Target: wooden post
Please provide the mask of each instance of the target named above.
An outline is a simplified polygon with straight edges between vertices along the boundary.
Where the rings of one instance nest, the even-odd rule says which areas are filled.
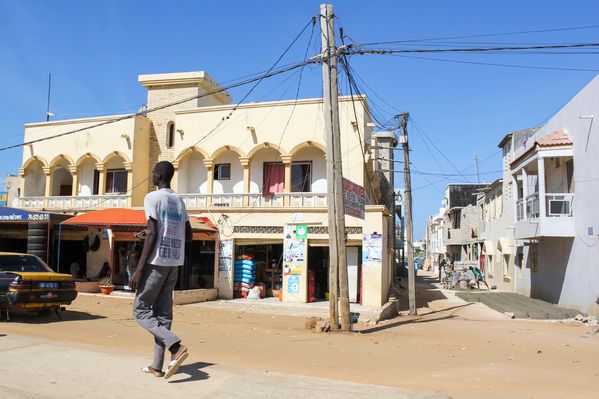
[[[327,140],[327,180],[328,202],[328,225],[330,246],[329,269],[330,320],[332,330],[338,330],[338,304],[341,317],[341,330],[350,331],[351,327],[350,320],[346,246],[345,237],[345,221],[343,199],[342,174],[342,168],[338,106],[337,57],[337,50],[335,46],[334,21],[333,5],[329,4],[321,4],[320,8],[323,76],[323,83],[325,127]]]
[[[405,194],[406,207],[405,211],[406,215],[406,228],[407,256],[408,278],[409,309],[410,315],[416,315],[417,313],[415,297],[415,277],[414,262],[413,239],[412,203],[411,186],[408,137],[407,128],[408,113],[401,113],[401,119],[402,135],[401,140],[404,156],[404,172]]]

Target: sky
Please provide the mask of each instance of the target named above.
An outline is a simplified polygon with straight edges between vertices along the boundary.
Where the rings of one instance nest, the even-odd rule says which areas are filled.
[[[51,110],[58,119],[136,112],[145,102],[145,91],[137,82],[138,74],[205,70],[221,84],[268,69],[319,10],[319,1],[179,1],[126,1],[120,0],[51,2],[39,0],[17,1],[0,0],[0,148],[22,142],[25,123],[44,121],[46,109],[48,73],[52,73]],[[438,212],[447,183],[477,182],[475,156],[479,157],[480,182],[491,182],[500,176],[501,158],[497,144],[510,131],[542,125],[599,72],[599,56],[591,50],[572,54],[424,54],[409,54],[420,58],[410,58],[393,55],[354,55],[348,60],[373,109],[385,122],[401,111],[410,112],[409,131],[411,152],[415,239],[424,235],[427,216]],[[369,48],[408,48],[412,49],[599,42],[599,27],[533,33],[432,40],[438,38],[596,26],[599,1],[536,1],[506,0],[499,2],[465,1],[343,1],[334,2],[337,29],[342,26],[348,41],[360,44],[387,41],[401,41],[405,43],[373,45]],[[295,98],[300,73],[291,73],[263,81],[246,100],[261,101]],[[315,65],[303,69],[299,98],[321,96],[321,66]],[[307,49],[310,56],[320,52],[317,31],[309,46],[309,27],[279,65],[301,61]],[[0,151],[0,176],[17,173],[21,163],[22,149]],[[247,94],[248,86],[230,90],[234,103]],[[340,92],[348,94],[346,78],[340,75]],[[403,186],[402,174],[396,175],[396,186]]]

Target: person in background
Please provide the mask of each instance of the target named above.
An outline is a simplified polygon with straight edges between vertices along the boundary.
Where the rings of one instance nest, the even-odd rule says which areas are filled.
[[[98,276],[100,278],[108,277],[111,276],[112,272],[111,270],[108,262],[104,262],[102,267]]]
[[[119,268],[117,274],[122,274],[126,271],[128,255],[126,248],[122,245],[119,249],[118,253],[119,263]]]
[[[132,276],[136,269],[138,260],[138,254],[136,249],[134,245],[129,251],[127,257],[127,263],[126,270],[128,279],[127,281],[129,282]]]
[[[75,261],[71,263],[70,268],[70,274],[74,277],[72,278],[77,279],[80,277],[80,273],[81,269],[80,264],[76,261]]]
[[[480,282],[484,283],[488,290],[490,289],[486,281],[485,280],[483,275],[480,269],[477,267],[470,266],[469,269],[474,275],[476,284],[478,289],[480,289]]]
[[[151,366],[142,368],[143,372],[150,373],[157,377],[171,378],[188,356],[187,348],[181,344],[181,339],[171,331],[173,316],[173,292],[178,278],[178,267],[183,265],[185,257],[185,243],[192,241],[192,230],[184,203],[180,197],[171,189],[170,183],[174,173],[174,165],[167,161],[160,161],[154,168],[152,174],[152,183],[159,189],[147,194],[144,200],[144,205],[147,224],[144,245],[136,269],[129,282],[130,288],[137,289],[133,309],[133,316],[141,326],[154,336],[154,359]],[[165,349],[168,349],[171,355],[166,374],[162,370],[164,361]]]

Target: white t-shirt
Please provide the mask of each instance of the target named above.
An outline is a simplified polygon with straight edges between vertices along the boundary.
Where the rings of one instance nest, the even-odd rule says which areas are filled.
[[[184,203],[178,195],[171,189],[165,188],[148,193],[145,197],[144,202],[146,221],[151,217],[157,221],[157,235],[156,244],[147,262],[157,266],[180,266],[184,264],[185,248],[185,238],[186,222],[189,220]]]

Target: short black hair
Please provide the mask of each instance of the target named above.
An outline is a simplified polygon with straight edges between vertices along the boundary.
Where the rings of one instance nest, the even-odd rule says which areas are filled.
[[[174,167],[172,163],[168,161],[160,161],[155,165],[154,170],[163,180],[170,183],[171,180],[174,175]]]

